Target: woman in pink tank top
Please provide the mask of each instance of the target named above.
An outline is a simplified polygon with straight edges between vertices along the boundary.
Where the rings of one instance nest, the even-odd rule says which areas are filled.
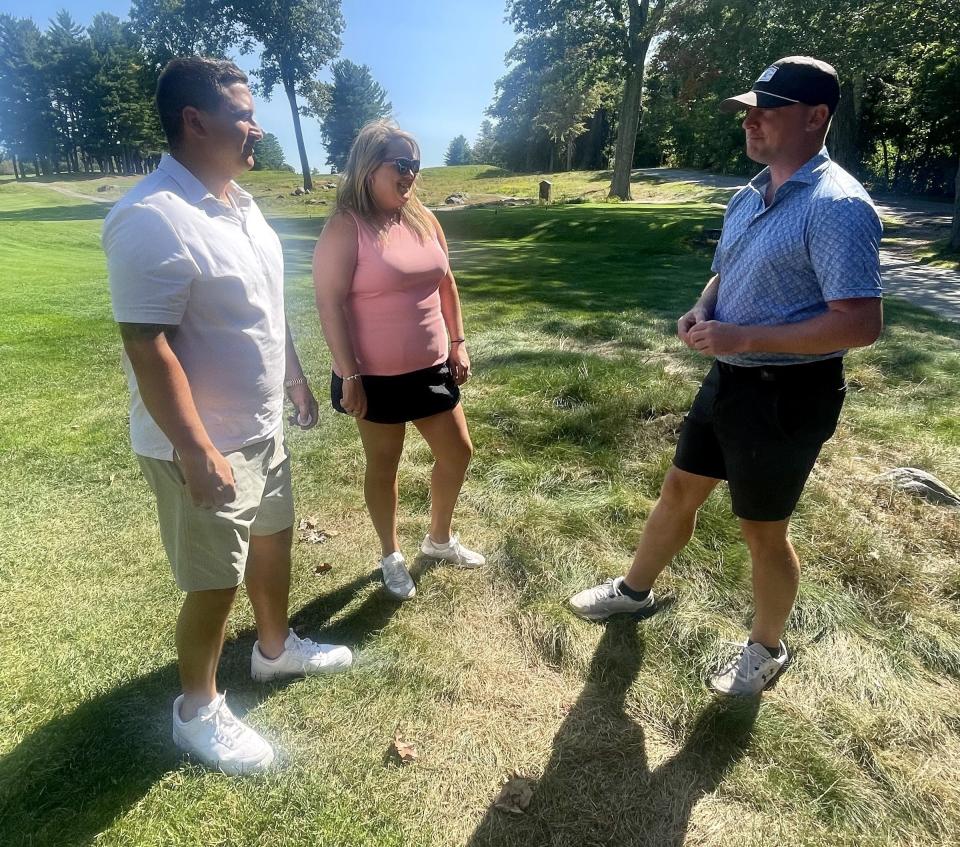
[[[419,147],[413,137],[386,120],[365,125],[352,146],[338,189],[336,210],[325,226],[315,250],[313,265],[317,304],[324,335],[332,355],[331,402],[336,411],[355,417],[366,457],[364,488],[367,505],[382,546],[381,569],[386,590],[403,601],[414,597],[416,589],[401,552],[397,532],[397,472],[408,421],[413,423],[430,446],[434,459],[431,487],[431,526],[420,547],[424,556],[469,569],[485,564],[485,557],[463,546],[451,529],[453,512],[472,453],[472,446],[458,388],[471,376],[458,291],[449,263],[446,242],[439,222],[414,194],[420,163]]]

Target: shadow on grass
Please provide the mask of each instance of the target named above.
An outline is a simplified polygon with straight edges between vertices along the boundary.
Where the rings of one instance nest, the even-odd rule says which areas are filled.
[[[44,206],[26,209],[0,211],[0,222],[8,221],[13,222],[57,222],[101,220],[109,213],[111,206],[100,203],[84,203],[80,202],[75,205]]]
[[[956,340],[960,340],[960,322],[951,321],[941,317],[929,310],[912,304],[895,296],[885,298],[884,303],[885,322],[887,326],[899,326],[919,332],[932,332]]]
[[[710,702],[687,734],[680,751],[653,771],[648,765],[643,728],[625,713],[626,696],[643,662],[644,648],[634,621],[615,621],[608,624],[594,656],[585,687],[554,739],[553,752],[542,777],[537,781],[530,806],[524,814],[514,816],[491,807],[469,840],[469,847],[578,847],[603,844],[660,847],[679,847],[684,843],[692,810],[703,797],[716,789],[730,770],[746,753],[760,701]]]
[[[172,662],[91,699],[29,734],[0,762],[0,815],[3,844],[60,847],[91,844],[97,835],[144,797],[153,785],[180,766],[181,757],[170,739],[171,705],[179,686],[176,663]],[[330,627],[329,618],[344,607],[376,577],[370,573],[310,602],[291,617],[291,626],[321,641],[342,642],[359,649],[390,621],[400,603],[379,590],[373,593],[359,607]],[[283,688],[283,684],[260,686],[249,679],[249,656],[256,636],[253,629],[245,629],[225,643],[219,674],[220,685],[240,695],[230,698],[232,705],[263,702]],[[410,568],[417,579],[424,568]]]

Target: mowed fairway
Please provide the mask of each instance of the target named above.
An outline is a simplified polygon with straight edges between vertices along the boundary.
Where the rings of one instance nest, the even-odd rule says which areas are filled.
[[[382,594],[374,570],[378,548],[363,507],[361,453],[353,422],[328,410],[329,363],[312,302],[308,260],[322,220],[294,214],[273,219],[287,250],[288,315],[324,413],[316,430],[290,433],[299,513],[340,534],[321,545],[296,544],[291,609],[299,633],[356,647],[359,664],[350,674],[263,687],[248,679],[253,616],[242,598],[232,619],[219,681],[233,707],[284,749],[285,768],[264,777],[234,781],[179,759],[169,739],[170,705],[178,687],[172,629],[179,602],[158,538],[149,493],[129,450],[118,335],[111,319],[99,231],[106,207],[34,187],[0,184],[0,656],[0,843],[14,845],[439,845],[563,846],[946,845],[960,839],[960,516],[870,483],[872,475],[893,465],[923,467],[960,489],[960,326],[892,302],[882,342],[847,360],[852,389],[837,437],[826,447],[795,520],[794,537],[806,570],[789,633],[796,664],[760,703],[728,707],[709,696],[701,682],[751,616],[749,564],[723,489],[707,502],[694,540],[662,581],[668,608],[647,622],[590,626],[565,610],[566,596],[624,568],[671,459],[677,428],[708,363],[675,340],[675,321],[707,280],[711,253],[696,243],[700,229],[719,227],[721,208],[706,204],[586,205],[462,211],[442,216],[461,290],[475,375],[463,393],[477,451],[456,522],[466,542],[487,552],[490,565],[478,573],[418,565],[419,595],[403,607]],[[401,537],[411,560],[428,522],[429,452],[413,432],[401,468]],[[527,813],[512,816],[491,807],[500,785],[513,770],[536,784]],[[401,767],[387,753],[396,729],[418,744],[418,761]]]

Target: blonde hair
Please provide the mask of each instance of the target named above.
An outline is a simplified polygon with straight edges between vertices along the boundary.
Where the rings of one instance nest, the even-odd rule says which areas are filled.
[[[414,152],[414,158],[420,158],[420,148],[413,136],[399,128],[393,121],[382,119],[367,124],[361,129],[350,150],[345,167],[341,175],[336,197],[336,212],[351,212],[368,223],[372,223],[378,211],[370,190],[369,181],[373,173],[383,162],[391,142],[399,139],[407,142]],[[434,237],[435,229],[428,210],[414,193],[399,210],[401,223],[405,224],[422,239]]]

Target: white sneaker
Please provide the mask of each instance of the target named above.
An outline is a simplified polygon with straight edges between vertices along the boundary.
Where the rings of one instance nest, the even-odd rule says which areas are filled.
[[[625,577],[617,577],[592,588],[586,589],[572,596],[568,602],[573,612],[582,618],[593,621],[600,621],[616,614],[631,614],[639,620],[650,615],[657,609],[652,589],[644,601],[636,601],[619,590]]]
[[[226,704],[224,694],[220,694],[191,720],[186,722],[181,719],[180,708],[184,698],[182,694],[173,703],[173,741],[181,749],[194,755],[211,768],[233,776],[261,772],[269,768],[275,757],[274,751],[270,744],[250,727],[234,716]]]
[[[780,641],[780,654],[776,657],[771,656],[766,647],[759,643],[745,644],[733,643],[739,648],[737,654],[723,668],[708,679],[708,687],[716,693],[729,696],[753,696],[760,693],[775,681],[787,666],[790,656],[785,643]]]
[[[444,561],[459,568],[470,569],[483,566],[486,562],[484,556],[463,546],[456,534],[452,535],[447,543],[442,545],[434,542],[428,532],[421,545],[421,551],[426,557],[439,561]]]
[[[380,567],[385,588],[392,595],[401,600],[407,600],[413,598],[416,593],[416,588],[407,568],[404,558],[400,552],[395,552],[380,560]]]
[[[269,659],[262,654],[259,647],[259,641],[255,643],[251,657],[251,675],[254,680],[265,682],[287,677],[305,676],[347,670],[352,664],[353,657],[349,647],[316,643],[309,639],[300,639],[291,628],[284,644],[284,651],[275,659]]]

